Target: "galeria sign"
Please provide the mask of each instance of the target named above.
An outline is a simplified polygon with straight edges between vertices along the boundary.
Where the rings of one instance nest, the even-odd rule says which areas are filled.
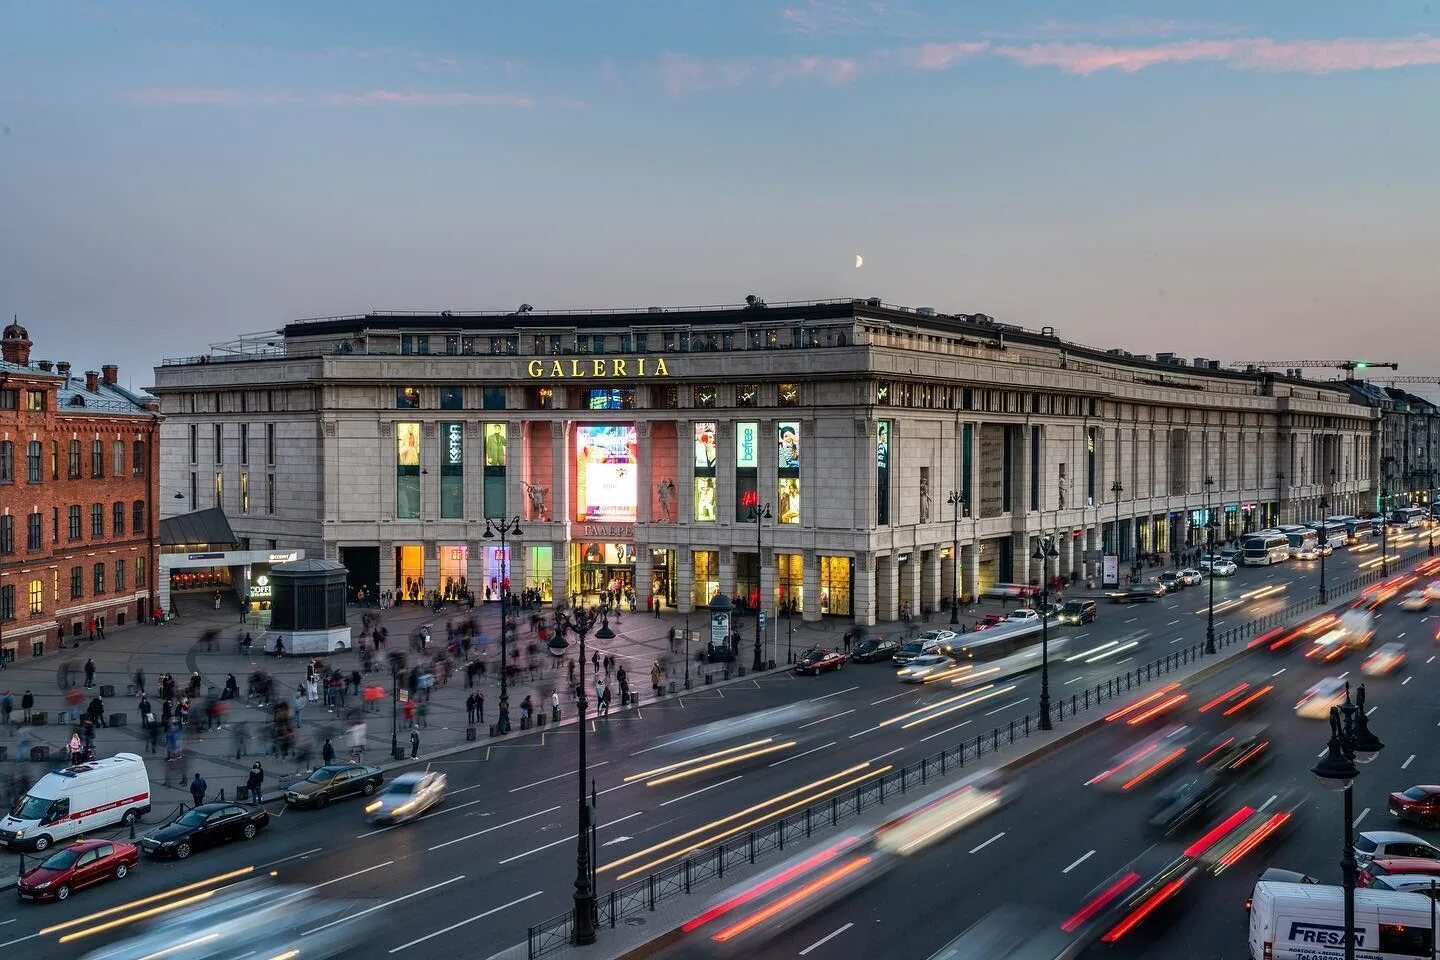
[[[549,360],[535,359],[528,362],[527,369],[529,377],[548,379],[572,378],[669,377],[669,370],[664,358],[637,357],[633,358],[553,359]]]

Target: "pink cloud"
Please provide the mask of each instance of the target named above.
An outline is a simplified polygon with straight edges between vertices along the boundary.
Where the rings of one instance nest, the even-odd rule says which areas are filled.
[[[996,47],[993,52],[1025,66],[1048,66],[1082,76],[1109,70],[1133,73],[1158,65],[1217,61],[1237,70],[1318,73],[1394,69],[1408,66],[1440,64],[1440,39],[1421,35],[1396,39],[1341,38],[1330,40],[1277,41],[1267,38],[1179,41],[1149,46],[1126,47],[1085,43],[1054,43]]]
[[[905,50],[902,60],[905,64],[916,69],[930,71],[947,69],[959,60],[968,58],[984,52],[988,49],[989,43],[982,41],[969,42],[927,43]]]
[[[679,99],[692,93],[739,88],[754,82],[774,86],[790,80],[817,79],[828,84],[841,84],[853,79],[861,70],[861,64],[854,59],[828,56],[799,56],[788,58],[745,58],[717,59],[699,58],[681,54],[667,53],[660,60],[661,82],[671,99]]]

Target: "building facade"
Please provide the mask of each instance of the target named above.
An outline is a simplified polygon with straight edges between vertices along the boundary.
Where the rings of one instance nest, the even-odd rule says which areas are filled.
[[[68,362],[31,361],[29,332],[16,321],[0,332],[0,522],[0,655],[8,660],[39,655],[73,637],[88,636],[93,624],[109,629],[145,619],[154,607],[154,587],[158,550],[158,403],[118,385],[118,367],[108,365],[72,378]]]
[[[155,392],[162,402],[162,484],[187,491],[193,506],[223,506],[238,537],[256,547],[299,548],[346,563],[354,590],[426,593],[462,583],[477,595],[524,587],[551,601],[618,589],[687,612],[720,593],[813,619],[836,615],[867,624],[942,607],[955,592],[968,599],[998,583],[1030,583],[1042,574],[1031,554],[1042,537],[1061,546],[1048,576],[1098,577],[1100,555],[1170,554],[1201,544],[1212,516],[1223,539],[1271,524],[1359,510],[1371,499],[1376,413],[1339,386],[1167,362],[1090,348],[984,318],[846,300],[732,308],[541,314],[373,315],[293,323],[266,340],[157,367]],[[487,520],[518,519],[522,532],[504,545],[484,538]]]

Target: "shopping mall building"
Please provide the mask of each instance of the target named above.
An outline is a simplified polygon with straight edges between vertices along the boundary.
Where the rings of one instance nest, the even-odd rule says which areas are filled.
[[[621,588],[686,612],[718,594],[793,603],[807,620],[833,615],[872,623],[943,606],[954,588],[967,599],[997,583],[1025,583],[1041,576],[1032,554],[1039,537],[1054,537],[1061,548],[1049,575],[1096,577],[1103,554],[1162,553],[1201,543],[1212,515],[1223,538],[1259,527],[1372,507],[1377,414],[1339,386],[1087,347],[976,315],[946,315],[864,299],[764,306],[607,311],[353,316],[304,321],[159,366],[154,391],[163,403],[162,484],[188,493],[174,510],[222,506],[237,536],[257,548],[300,549],[345,563],[352,591],[427,592],[465,584],[480,597],[502,585],[538,590],[546,600]],[[487,518],[520,521],[505,547],[484,537]]]

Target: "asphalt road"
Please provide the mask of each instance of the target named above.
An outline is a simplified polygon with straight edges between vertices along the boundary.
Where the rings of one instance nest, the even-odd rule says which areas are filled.
[[[101,930],[95,914],[119,907],[103,923],[135,915],[126,905],[151,896],[147,910],[181,887],[250,868],[221,884],[272,872],[275,881],[355,903],[355,913],[385,921],[346,951],[351,958],[423,955],[445,949],[485,955],[524,939],[526,925],[567,909],[575,874],[576,820],[575,727],[570,727],[437,761],[451,781],[448,802],[419,822],[378,832],[364,824],[358,800],[316,812],[286,811],[252,842],[200,853],[182,863],[146,863],[126,880],[85,890],[61,905],[24,905],[0,918],[0,947],[22,947],[29,958],[67,957],[112,941],[135,929],[126,923]],[[692,831],[694,843],[775,811],[783,794],[801,799],[915,759],[1034,710],[1039,677],[1028,674],[947,708],[952,692],[897,684],[887,665],[854,665],[820,678],[766,676],[592,721],[587,738],[598,801],[601,891],[663,858],[676,846],[642,855],[650,847]],[[1018,886],[1016,899],[1063,907],[1145,842],[1137,823],[1146,798],[1100,796],[1082,786],[1119,747],[1120,732],[1106,730],[1033,767],[1031,788],[1019,802],[870,886],[864,894],[783,934],[775,949],[798,951],[848,921],[856,924],[832,942],[845,956],[912,936],[904,955],[923,956]],[[1124,657],[1054,665],[1050,682],[1057,696],[1093,684],[1204,635],[1205,591],[1196,587],[1158,603],[1119,607],[1101,603],[1099,622],[1070,630],[1075,651],[1120,634],[1146,633],[1146,642]],[[1217,605],[1267,584],[1288,586],[1284,594],[1228,606],[1217,618],[1219,630],[1271,612],[1314,588],[1314,564],[1248,569],[1216,586]],[[1367,804],[1380,812],[1392,779],[1376,775],[1409,753],[1423,754],[1429,723],[1394,731],[1377,716],[1382,737],[1395,745],[1366,772]],[[1323,746],[1323,724],[1295,722],[1279,704],[1311,669],[1307,663],[1281,676],[1270,715],[1302,758]],[[664,767],[739,743],[754,743],[752,758],[660,784]],[[1374,702],[1404,718],[1408,691],[1430,686],[1377,684]],[[1340,552],[1326,565],[1334,583],[1377,554]],[[922,891],[926,902],[945,907],[943,922],[906,923]],[[793,704],[798,710],[759,719],[752,732],[735,726],[734,718]],[[1204,895],[1243,900],[1225,877]],[[1059,871],[1084,852],[1087,843],[1098,851],[1068,875]],[[94,932],[62,943],[51,927],[75,920],[65,933]],[[1297,854],[1290,865],[1324,871],[1324,855],[1306,862]],[[1003,830],[1007,834],[971,855],[956,854]],[[973,870],[954,871],[956,855],[973,859]],[[771,805],[738,819],[723,819],[769,800]],[[1294,765],[1286,758],[1270,766],[1266,778]],[[895,719],[907,714],[923,721],[907,730]],[[701,728],[723,720],[714,742]],[[1437,667],[1415,661],[1417,678]],[[1227,928],[1200,923],[1209,935]],[[886,940],[861,940],[865,930]]]

